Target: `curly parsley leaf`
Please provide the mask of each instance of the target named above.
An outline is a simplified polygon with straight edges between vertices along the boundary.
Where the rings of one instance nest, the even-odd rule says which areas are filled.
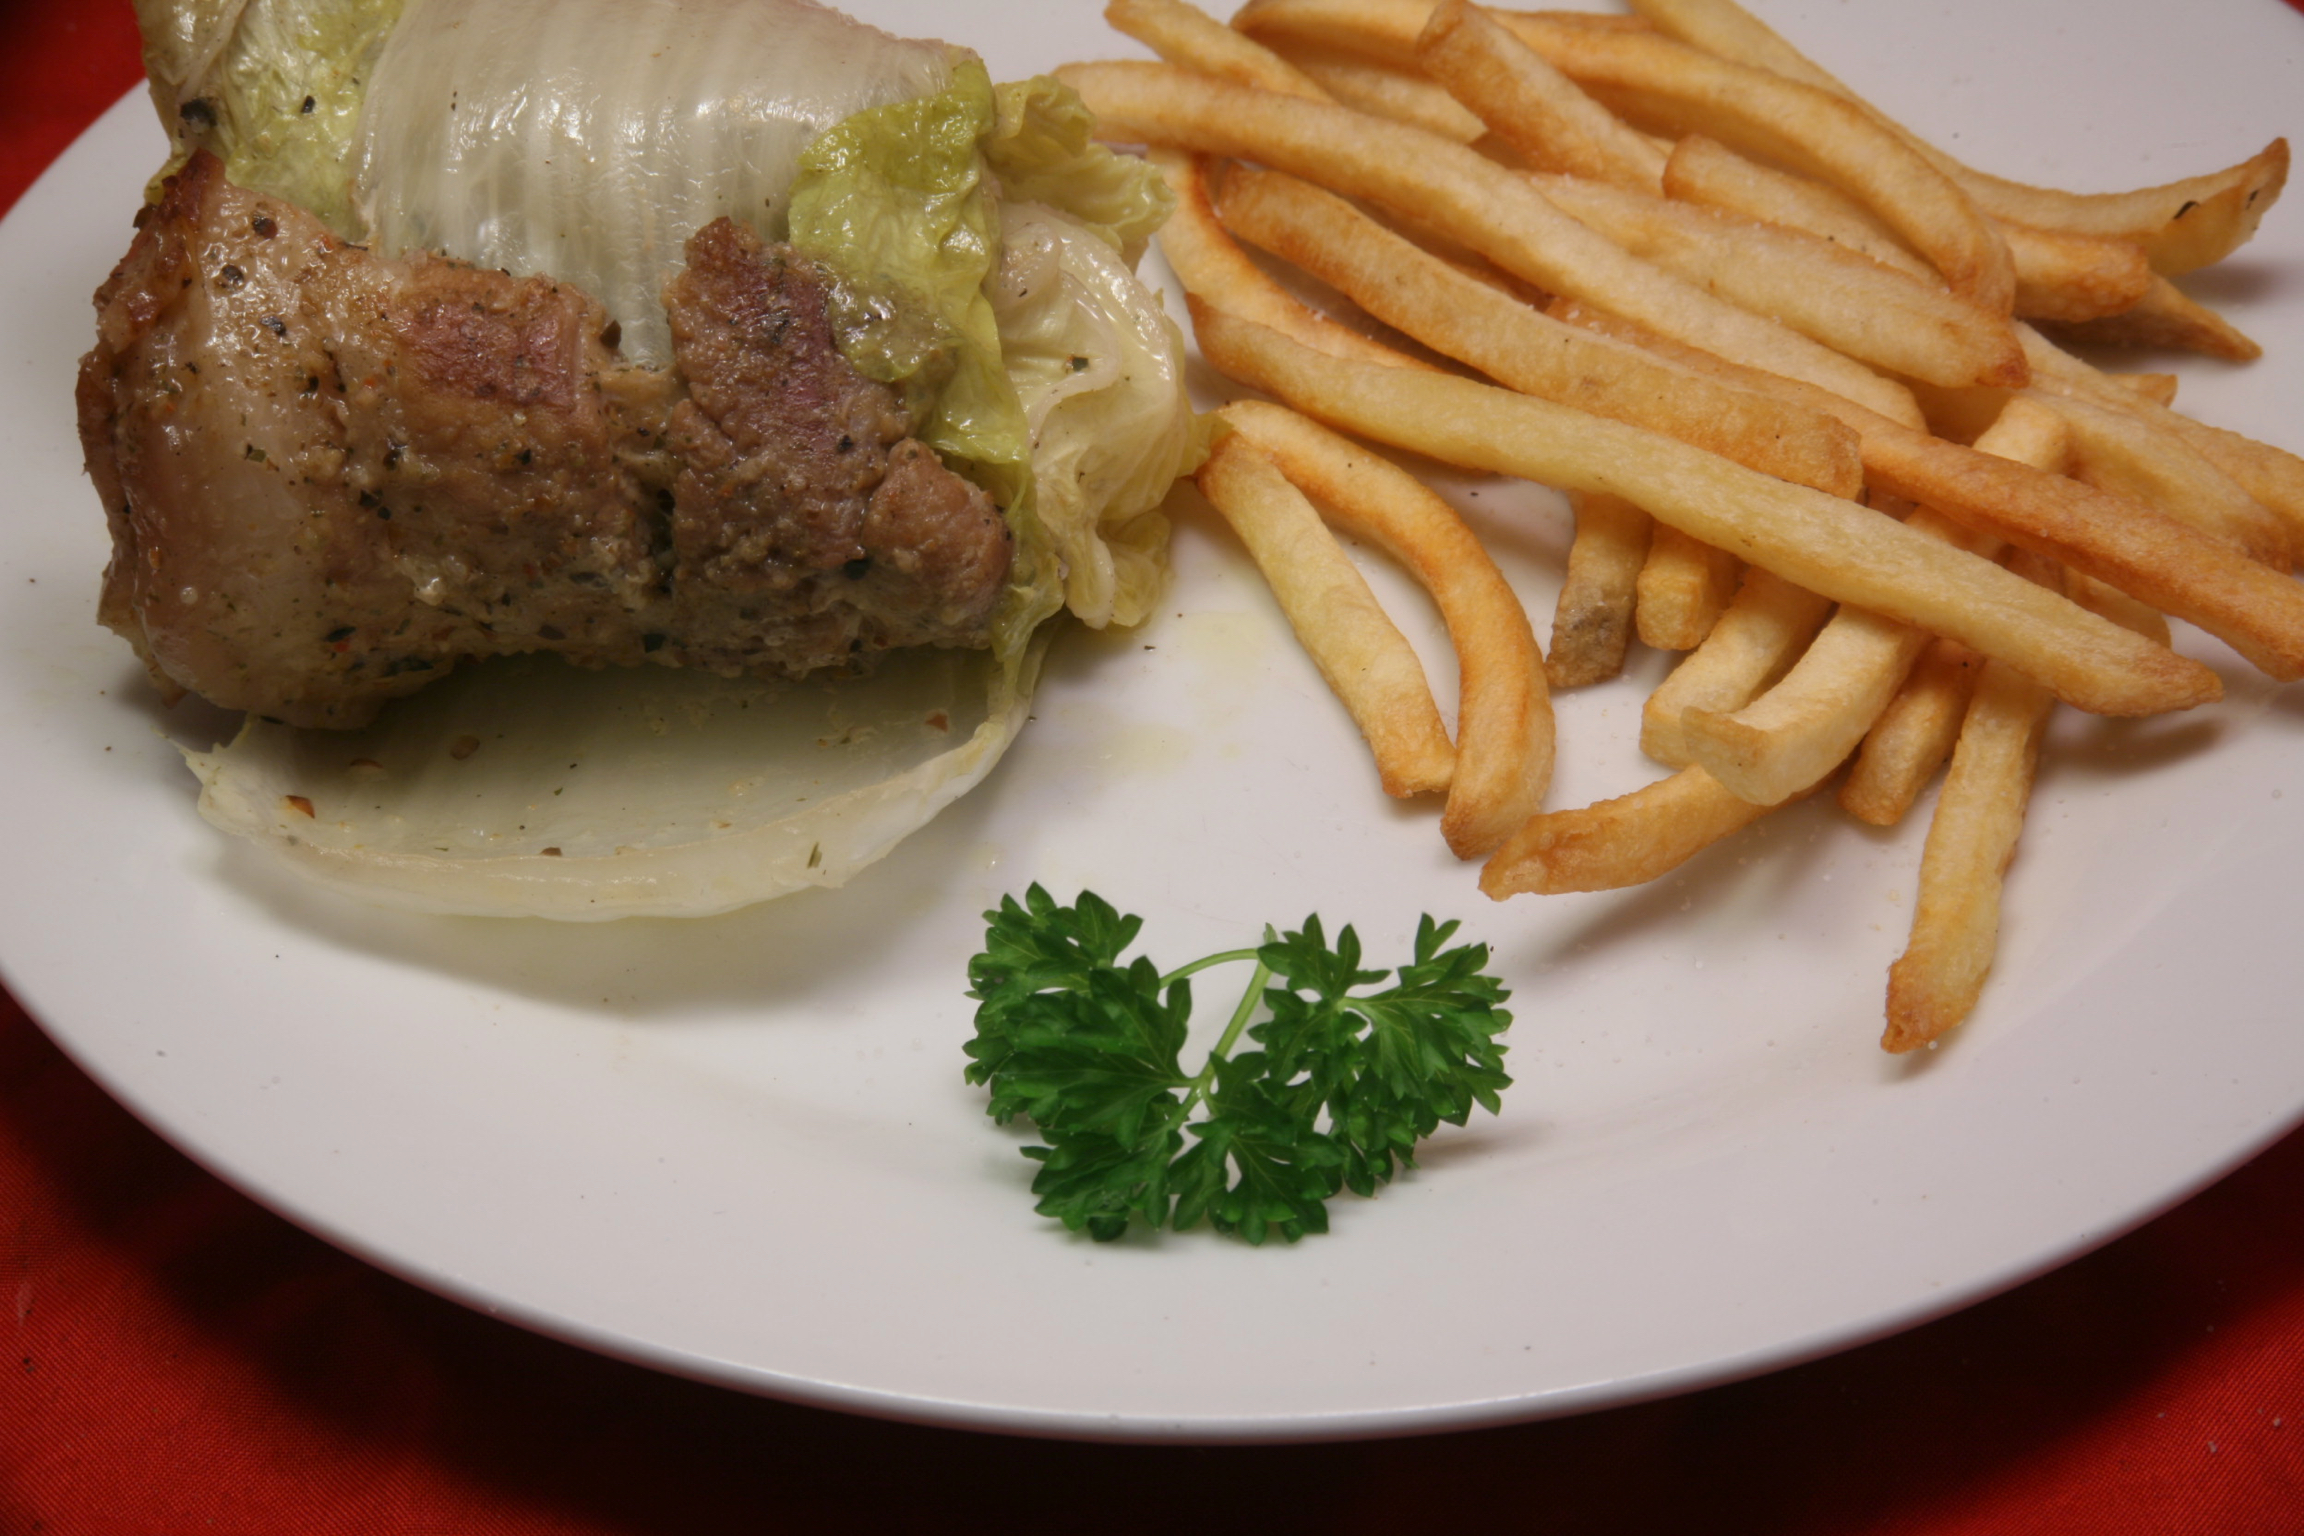
[[[1498,1112],[1508,992],[1486,969],[1485,945],[1444,947],[1459,925],[1421,920],[1412,961],[1397,972],[1363,969],[1358,935],[1347,925],[1330,944],[1317,915],[1252,949],[1219,953],[1165,975],[1148,959],[1120,960],[1142,925],[1086,891],[1066,908],[1037,885],[988,914],[985,948],[970,962],[970,995],[979,1001],[966,1080],[989,1087],[988,1113],[999,1123],[1029,1119],[1048,1144],[1024,1149],[1041,1166],[1033,1184],[1040,1213],[1107,1242],[1135,1223],[1184,1230],[1202,1223],[1258,1245],[1275,1232],[1288,1242],[1327,1229],[1326,1200],[1345,1187],[1367,1196],[1412,1161],[1415,1144],[1443,1123],[1463,1125],[1475,1106]],[[1188,1075],[1180,1062],[1193,1005],[1189,976],[1219,964],[1252,960],[1256,973],[1205,1065]],[[1262,1048],[1233,1053],[1244,1034]]]

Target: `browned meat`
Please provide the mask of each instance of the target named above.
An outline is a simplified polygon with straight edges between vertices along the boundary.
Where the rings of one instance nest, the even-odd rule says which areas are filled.
[[[906,645],[983,645],[1013,546],[997,508],[914,438],[894,393],[858,374],[834,348],[822,273],[724,220],[698,232],[665,298],[676,338],[671,370],[621,367],[599,305],[575,289],[428,258],[392,263],[336,240],[300,210],[232,186],[205,155],[172,180],[98,298],[99,340],[80,368],[82,443],[114,535],[99,617],[131,640],[161,686],[304,725],[351,726],[469,657],[551,649],[585,665],[656,663],[796,676]]]

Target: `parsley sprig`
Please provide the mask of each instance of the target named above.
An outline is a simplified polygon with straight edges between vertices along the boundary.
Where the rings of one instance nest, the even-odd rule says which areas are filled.
[[[1391,971],[1362,969],[1359,937],[1347,925],[1330,944],[1316,915],[1252,948],[1218,953],[1164,974],[1144,955],[1121,963],[1143,924],[1089,892],[1063,907],[1037,884],[988,914],[985,948],[969,962],[970,995],[979,1000],[966,1080],[990,1087],[989,1115],[1000,1125],[1027,1118],[1047,1142],[1023,1151],[1042,1165],[1032,1184],[1040,1212],[1104,1242],[1119,1238],[1133,1221],[1185,1230],[1202,1222],[1260,1245],[1274,1231],[1289,1242],[1327,1229],[1326,1200],[1344,1187],[1366,1196],[1413,1161],[1413,1146],[1442,1122],[1462,1126],[1476,1104],[1495,1114],[1510,1079],[1502,1069],[1508,991],[1488,973],[1486,945],[1444,947],[1459,925],[1421,918],[1412,960],[1385,989]],[[1192,976],[1218,965],[1250,962],[1255,972],[1205,1065],[1188,1074],[1180,1062],[1193,1009]]]

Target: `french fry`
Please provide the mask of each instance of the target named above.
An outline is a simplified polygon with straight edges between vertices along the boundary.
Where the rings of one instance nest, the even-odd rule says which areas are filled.
[[[2003,882],[2021,830],[2052,698],[2030,678],[2003,664],[1987,662],[1966,716],[1924,848],[1911,940],[1890,971],[1883,1049],[1899,1054],[1926,1046],[1966,1019],[1974,1007],[1996,953]]]
[[[1279,406],[1243,400],[1224,408],[1225,420],[1276,462],[1288,479],[1327,508],[1349,531],[1378,545],[1408,569],[1431,595],[1448,628],[1459,663],[1460,694],[1454,768],[1440,825],[1445,842],[1462,859],[1485,854],[1538,810],[1550,777],[1554,753],[1554,721],[1546,686],[1545,663],[1521,603],[1476,537],[1452,508],[1420,481],[1388,460]]]
[[[1778,804],[1809,789],[1846,759],[1886,710],[1932,637],[1925,631],[1844,605],[1782,679],[1750,704],[1731,712],[1688,709],[1681,716],[1681,735],[1690,756],[1733,793],[1761,804]],[[1978,451],[2050,471],[2061,466],[2070,453],[2071,431],[2065,419],[2046,407],[2018,397],[1977,441]],[[1907,527],[1992,559],[2001,552],[2000,540],[1970,532],[1923,508],[1906,519]]]
[[[2064,585],[2068,596],[2079,605],[2157,644],[2171,644],[2171,630],[2165,615],[2114,587],[2079,572],[2067,570],[2064,575]]]
[[[1380,58],[1406,56],[1412,49],[1412,39],[1428,20],[1436,0],[1248,0],[1232,17],[1231,26],[1280,47],[1306,41]],[[1652,33],[1658,29],[1639,16],[1577,10],[1491,11],[1507,25],[1534,18],[1550,25],[1613,32]]]
[[[1394,68],[1353,52],[1300,41],[1282,45],[1283,58],[1324,88],[1336,101],[1362,112],[1415,126],[1465,144],[1473,144],[1487,135],[1487,125],[1441,86],[1420,73]]]
[[[1553,206],[1521,177],[1463,145],[1411,127],[1336,107],[1190,74],[1164,65],[1127,61],[1063,66],[1057,73],[1097,115],[1100,135],[1123,142],[1154,143],[1255,161],[1400,211],[1547,292],[1587,298],[1698,347],[1863,400],[1875,410],[1917,424],[1920,417],[1907,392],[1817,343],[1720,300],[1631,256]]]
[[[1758,164],[1696,133],[1673,145],[1673,158],[1663,166],[1663,196],[1807,231],[1911,276],[1942,282],[1937,271],[1909,252],[1886,225],[1834,188]],[[2152,267],[2136,241],[1995,221],[2016,273],[2016,313],[2040,320],[2092,320],[2133,308],[2152,290]]]
[[[1535,183],[1550,201],[1644,259],[1848,355],[1885,370],[1943,386],[2021,386],[2030,376],[2021,346],[2007,321],[1939,287],[1914,279],[1820,237],[1713,209],[1568,177],[1538,176]]]
[[[1942,285],[1941,275],[1897,240],[1893,232],[1866,209],[1830,187],[1755,162],[1702,135],[1692,133],[1678,140],[1668,156],[1662,188],[1669,198],[1739,214],[1816,235],[1915,278]]]
[[[1220,370],[1336,426],[1455,464],[1518,476],[1565,489],[1620,493],[1657,518],[1818,593],[1947,635],[2024,668],[2078,707],[2106,714],[2154,713],[2206,703],[2222,694],[2217,674],[1990,565],[1848,501],[1768,477],[1669,438],[1474,381],[1350,363],[1311,351],[1276,332],[1199,305],[1193,313],[1204,355]]]
[[[1738,558],[1666,524],[1656,527],[1636,583],[1636,625],[1642,643],[1659,650],[1692,651],[1702,644],[1734,596],[1743,566]]]
[[[2284,681],[2304,677],[2304,589],[2288,577],[2153,507],[2070,479],[2044,475],[1886,423],[1866,438],[1866,464],[1876,484],[1945,511],[1968,525],[2082,570],[2172,616],[2184,618],[2222,639],[2268,675]]]
[[[2009,249],[2018,280],[2014,308],[2017,316],[2043,321],[2073,323],[2094,321],[2135,309],[2151,294],[2156,278],[2140,243],[2065,230],[2048,230],[2002,220],[1994,221]]]
[[[2182,438],[2154,428],[2139,414],[2069,396],[2042,394],[2031,397],[2065,418],[2072,438],[2068,472],[2092,485],[2143,500],[2281,571],[2290,570],[2292,554],[2289,532],[2278,518]]]
[[[1190,69],[1262,88],[1324,101],[1333,100],[1323,88],[1276,53],[1183,0],[1111,0],[1104,12],[1105,21],[1117,30],[1142,42],[1162,59]]]
[[[2255,357],[2253,341],[2168,281],[2243,243],[2285,184],[2287,142],[2222,171],[2121,194],[2068,194],[1981,174],[1909,134],[1730,0],[1630,0],[1638,16],[1484,10],[1466,0],[1249,0],[1228,30],[1183,0],[1111,0],[1111,19],[1173,63],[1066,66],[1107,139],[1150,144],[1185,201],[1171,255],[1212,367],[1287,404],[1241,400],[1199,481],[1247,542],[1318,665],[1364,730],[1388,793],[1448,789],[1442,833],[1491,895],[1616,889],[1655,878],[1854,762],[1838,798],[1859,820],[1893,825],[1949,756],[1920,876],[1911,942],[1888,978],[1886,1050],[1930,1044],[1970,1015],[1994,960],[2001,892],[2055,700],[2107,715],[2189,708],[2222,695],[2214,671],[2169,649],[2171,615],[2198,624],[2276,679],[2304,678],[2304,589],[2284,574],[2304,546],[2304,458],[2176,414],[2173,375],[2106,376],[2041,335]],[[1516,597],[1460,517],[1400,467],[1308,418],[1443,462],[1555,486],[1569,494],[1577,524],[1546,662]],[[1631,633],[1688,654],[1646,701],[1641,744],[1672,776],[1592,807],[1542,812],[1554,741],[1547,688],[1616,675]],[[1451,747],[1417,662],[1319,517],[1399,559],[1441,608],[1463,676],[1459,740]],[[1413,358],[1292,297],[1233,237],[1298,268],[1413,344]],[[1425,362],[1435,353],[1497,379],[1500,389]]]
[[[2029,186],[1972,170],[1892,122],[1732,0],[1633,0],[1633,9],[1664,32],[1724,58],[1737,60],[1860,103],[1871,118],[1898,134],[1959,183],[1982,210],[2009,223],[2140,242],[2157,272],[2176,276],[2220,260],[2251,236],[2285,184],[2289,159],[2286,140],[2278,140],[2251,159],[2221,171],[2126,193],[2080,194]]]
[[[2183,438],[2286,523],[2297,546],[2304,549],[2304,457],[2167,409],[2168,400],[2155,405],[2052,344],[2028,325],[2016,329],[2034,373],[2035,387],[2077,395],[2135,413],[2162,430]]]
[[[1697,134],[1677,143],[1665,172],[1665,195],[1804,230],[1912,275],[1942,283],[1939,275],[1909,252],[1875,216],[1832,188],[1755,163]],[[2014,314],[2057,321],[2087,321],[2135,307],[2150,290],[2153,275],[2140,243],[1997,221],[1995,227],[2008,248],[2016,280]]]
[[[1759,819],[1771,809],[1735,797],[1701,768],[1691,767],[1623,796],[1581,808],[1544,813],[1530,819],[1491,856],[1481,874],[1481,891],[1497,901],[1519,894],[1554,894],[1622,889],[1661,877],[1711,845]]]
[[[1682,719],[1689,710],[1725,712],[1741,708],[1789,669],[1829,616],[1832,602],[1763,569],[1748,567],[1737,595],[1699,647],[1682,660],[1648,699],[1643,707],[1641,749],[1651,760],[1672,769],[1686,768],[1695,762],[1682,730]]]
[[[1388,366],[1430,368],[1427,364],[1376,341],[1297,300],[1251,260],[1224,230],[1208,200],[1205,167],[1199,156],[1156,148],[1148,155],[1177,197],[1177,208],[1158,235],[1161,251],[1187,291],[1216,306],[1253,319],[1322,350]]]
[[[1448,788],[1455,758],[1420,662],[1307,500],[1249,440],[1236,433],[1222,438],[1195,476],[1204,495],[1238,532],[1301,643],[1366,738],[1387,795],[1406,797]]]
[[[2114,194],[2078,194],[2023,184],[1976,171],[1925,145],[1921,150],[1958,182],[1983,209],[2005,221],[2140,244],[2153,271],[2165,276],[2179,276],[2220,261],[2250,239],[2285,185],[2291,154],[2286,139],[2277,139],[2249,159],[2221,170],[2155,187]]]
[[[2173,406],[2178,392],[2179,380],[2177,374],[2162,372],[2132,372],[2104,375],[2108,379],[2145,400],[2164,408]]]
[[[2036,682],[1999,662],[1986,662],[1967,710],[1923,849],[1910,939],[1906,951],[1890,968],[1882,1049],[1899,1054],[1927,1046],[1971,1014],[1996,954],[2003,881],[2020,836],[2047,721],[2056,701]],[[2056,585],[2061,574],[2051,561],[2019,555],[2020,566],[2045,585]]]
[[[1653,142],[1624,125],[1485,12],[1463,0],[1441,0],[1419,36],[1415,55],[1425,72],[1448,89],[1531,166],[1650,192],[1660,192],[1666,156]]]
[[[1547,679],[1553,688],[1582,686],[1618,676],[1633,629],[1637,586],[1655,525],[1648,514],[1621,498],[1603,494],[1572,494],[1570,498],[1575,524],[1564,580],[1557,600],[1550,651],[1546,659]]]
[[[2187,350],[2232,361],[2254,361],[2262,356],[2262,347],[2218,313],[2186,295],[2164,276],[2154,274],[2144,296],[2134,305],[2122,311],[2054,326],[2065,337],[2086,345]],[[2043,324],[2054,318],[2042,316]]]
[[[2222,639],[2260,669],[2282,681],[2304,677],[2304,586],[2147,504],[1933,438],[1786,379],[1767,377],[1649,335],[1644,342],[1668,357],[1756,388],[1772,389],[1830,411],[1859,431],[1870,485],[1917,502],[2109,583],[2161,612],[2188,620]],[[1640,340],[1640,329],[1583,306],[1554,304],[1554,315],[1627,340]]]
[[[1680,438],[1774,475],[1843,495],[1854,495],[1862,483],[1853,436],[1817,411],[1788,411],[1771,398],[1749,390],[1725,389],[1684,369],[1656,366],[1652,357],[1571,328],[1420,250],[1330,194],[1285,174],[1233,168],[1220,188],[1220,217],[1239,236],[1310,273],[1388,324],[1516,389]]]
[[[1539,34],[1525,22],[1518,30],[1562,71],[1636,122],[1676,137],[1699,131],[1747,154],[1770,159],[1836,188],[1869,210],[1942,274],[1952,291],[1992,314],[2007,315],[2013,308],[2016,273],[2000,234],[1955,184],[1897,137],[1880,129],[1857,107],[1825,92],[1707,55],[1656,35],[1605,35],[1551,25]]]
[[[1951,288],[1993,314],[2010,313],[2015,277],[2004,243],[1963,191],[1905,140],[1861,108],[1833,92],[1688,47],[1658,33],[1580,25],[1547,15],[1503,13],[1499,18],[1560,71],[1623,117],[1674,138],[1696,131],[1758,158],[1772,160],[1838,188],[1872,211],[1943,275]],[[1245,7],[1233,23],[1259,37],[1294,31],[1323,9],[1350,13],[1318,20],[1323,39],[1379,53],[1411,45],[1431,12],[1424,0],[1374,7],[1356,0],[1274,0]]]
[[[1784,679],[1751,704],[1733,714],[1687,711],[1682,716],[1683,737],[1696,761],[1733,795],[1771,807],[1811,788],[1843,762],[1887,706],[1932,638],[1927,632],[1860,609],[1842,607]]]
[[[1839,805],[1853,816],[1874,826],[1890,827],[1902,820],[1926,783],[1950,756],[1985,659],[1956,642],[1938,639],[1924,651],[1902,687],[1867,734],[1838,792]]]

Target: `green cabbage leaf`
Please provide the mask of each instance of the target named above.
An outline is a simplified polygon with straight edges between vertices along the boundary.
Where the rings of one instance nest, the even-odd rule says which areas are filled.
[[[404,0],[135,0],[148,79],[156,107],[172,137],[172,154],[161,175],[171,174],[202,146],[217,154],[233,183],[300,205],[347,239],[362,233],[351,203],[348,163],[355,128],[378,55],[401,15]]]

